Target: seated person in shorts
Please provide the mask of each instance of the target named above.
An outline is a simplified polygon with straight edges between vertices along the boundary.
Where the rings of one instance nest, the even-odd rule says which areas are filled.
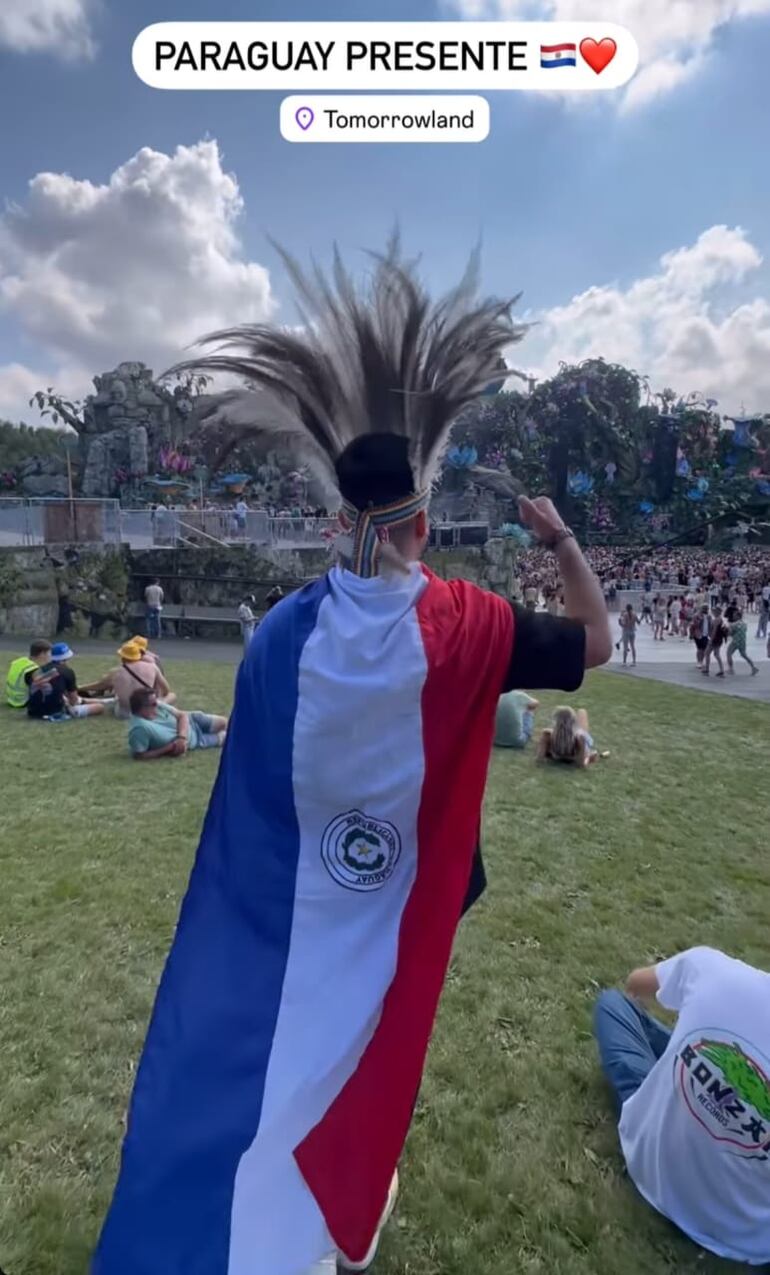
[[[58,669],[64,684],[64,709],[70,717],[79,719],[102,715],[113,703],[111,699],[92,700],[79,691],[74,670],[69,665],[69,660],[74,658],[74,653],[66,643],[56,643],[52,649],[52,660]]]
[[[767,1188],[770,1165],[770,1019],[767,1014],[770,974],[708,947],[698,947],[629,976],[625,994],[615,989],[603,992],[596,1006],[594,1025],[602,1068],[612,1088],[619,1113],[619,1138],[628,1173],[643,1198],[698,1245],[721,1257],[758,1267],[770,1262],[770,1193]],[[656,1002],[679,1015],[673,1031],[646,1012],[639,1002]]]
[[[168,756],[175,757],[181,756],[188,751],[222,746],[226,737],[227,718],[199,712],[187,713],[159,700],[154,690],[139,688],[130,695],[130,713],[128,739],[129,749],[135,760],[153,760]]]
[[[84,689],[85,693],[92,695],[110,693],[115,697],[114,713],[119,719],[126,720],[131,716],[129,703],[132,693],[138,689],[148,689],[154,691],[160,700],[167,703],[174,703],[176,697],[171,691],[156,659],[151,658],[136,639],[132,639],[119,648],[118,654],[121,660],[121,665],[108,671],[103,678]]]
[[[51,649],[50,661],[31,674],[27,712],[32,719],[58,721],[102,715],[108,706],[107,702],[92,702],[80,696],[74,671],[70,668],[68,662],[75,655],[66,643],[56,643]]]
[[[539,702],[524,691],[514,690],[502,695],[498,701],[494,743],[496,747],[521,749],[525,748],[533,735],[534,713],[539,706]]]

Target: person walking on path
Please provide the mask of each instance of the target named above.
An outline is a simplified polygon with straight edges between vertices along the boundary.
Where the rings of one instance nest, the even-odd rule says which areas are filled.
[[[420,563],[429,538],[429,496],[453,422],[493,382],[501,352],[523,335],[510,318],[510,303],[478,299],[474,271],[445,299],[434,304],[395,240],[359,289],[337,259],[333,285],[289,263],[307,317],[301,328],[257,324],[219,334],[225,348],[195,366],[241,376],[249,386],[228,403],[227,417],[253,422],[265,438],[294,435],[341,504],[336,566],[272,608],[260,625],[239,670],[228,738],[136,1080],[118,1182],[93,1264],[93,1275],[122,1275],[148,1267],[171,1274],[189,1267],[229,1275],[307,1275],[325,1261],[329,1270],[364,1271],[374,1261],[381,1227],[395,1204],[396,1171],[409,1127],[446,971],[478,856],[481,808],[500,695],[514,688],[579,688],[585,668],[606,663],[612,650],[603,594],[575,539],[548,498],[520,499],[520,517],[555,556],[564,585],[566,618],[532,613],[463,580],[442,581]]]
[[[627,664],[628,655],[630,650],[632,657],[632,667],[636,666],[637,661],[636,652],[636,633],[640,620],[632,604],[628,603],[618,619],[621,630],[621,636],[623,660],[623,666]]]
[[[731,675],[735,673],[733,658],[736,653],[750,666],[752,676],[758,674],[759,670],[747,652],[746,646],[747,640],[747,627],[740,610],[736,610],[734,619],[729,628],[730,640],[727,649],[727,655],[728,669]]]
[[[710,676],[710,663],[713,655],[719,669],[717,677],[725,677],[724,665],[722,659],[722,647],[729,634],[729,629],[722,615],[721,607],[716,606],[713,610],[709,630],[709,643],[706,650],[702,672],[706,676]]]

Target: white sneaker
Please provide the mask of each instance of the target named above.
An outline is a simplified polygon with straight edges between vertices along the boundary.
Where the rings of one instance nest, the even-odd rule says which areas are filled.
[[[338,1275],[354,1272],[362,1273],[368,1271],[376,1257],[382,1232],[394,1210],[398,1195],[399,1185],[398,1172],[396,1171],[391,1182],[387,1201],[375,1235],[369,1250],[363,1260],[359,1262],[352,1262],[341,1254],[338,1256],[337,1267]]]

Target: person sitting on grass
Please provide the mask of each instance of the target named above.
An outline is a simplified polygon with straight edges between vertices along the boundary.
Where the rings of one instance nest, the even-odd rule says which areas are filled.
[[[585,768],[601,759],[609,756],[608,752],[599,753],[595,748],[593,738],[589,730],[588,716],[585,709],[574,710],[570,707],[562,706],[555,710],[551,727],[542,730],[536,757],[538,761],[549,760],[574,764]]]
[[[157,654],[149,650],[149,643],[147,637],[140,635],[134,635],[128,640],[137,646],[142,653],[142,658],[153,663],[163,672],[163,666],[160,659]]]
[[[130,714],[128,738],[129,749],[135,760],[153,760],[168,756],[177,757],[191,750],[220,747],[224,744],[228,722],[227,718],[199,712],[184,712],[160,700],[153,690],[138,687],[130,696]]]
[[[628,978],[625,995],[617,989],[603,992],[595,1007],[594,1026],[602,1069],[613,1090],[619,1115],[619,1138],[628,1173],[643,1198],[698,1245],[723,1258],[758,1266],[770,1262],[770,1193],[767,1188],[770,1159],[770,1021],[767,1014],[770,974],[707,947],[697,947],[649,968],[638,969]],[[679,1015],[673,1031],[646,1012],[639,1002],[655,1002]]]
[[[130,697],[136,689],[151,689],[163,703],[175,703],[176,696],[172,692],[156,660],[147,656],[138,642],[133,639],[122,645],[117,652],[121,660],[121,665],[111,670],[100,680],[83,689],[85,694],[96,695],[111,692],[115,697],[114,715],[121,720],[126,720],[131,716]]]
[[[747,627],[740,610],[735,610],[733,621],[730,625],[730,639],[726,654],[727,654],[728,669],[730,674],[735,674],[733,657],[736,653],[740,654],[743,660],[750,666],[752,676],[758,674],[759,670],[747,652],[746,648],[747,634]]]
[[[496,747],[522,749],[526,747],[532,737],[534,722],[534,714],[540,703],[524,691],[513,690],[500,696],[497,708],[494,743]]]
[[[9,707],[16,709],[27,708],[30,686],[34,675],[38,676],[39,683],[42,685],[41,669],[51,661],[51,643],[43,639],[33,641],[30,645],[28,657],[17,657],[11,662],[6,679],[6,701]],[[45,680],[49,681],[59,676],[53,668]]]
[[[88,697],[84,689],[82,693],[78,689],[75,672],[69,665],[69,660],[75,657],[67,643],[57,643],[52,647],[51,658],[63,682],[64,694],[64,709],[71,718],[81,719],[101,715],[115,703],[113,699],[94,700]]]

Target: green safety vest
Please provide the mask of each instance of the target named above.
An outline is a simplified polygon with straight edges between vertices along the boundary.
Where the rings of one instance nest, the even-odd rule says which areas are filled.
[[[29,672],[38,668],[37,664],[27,657],[19,657],[11,663],[8,673],[6,684],[6,698],[8,706],[18,709],[23,708],[27,705],[29,689],[25,681],[25,675]]]

